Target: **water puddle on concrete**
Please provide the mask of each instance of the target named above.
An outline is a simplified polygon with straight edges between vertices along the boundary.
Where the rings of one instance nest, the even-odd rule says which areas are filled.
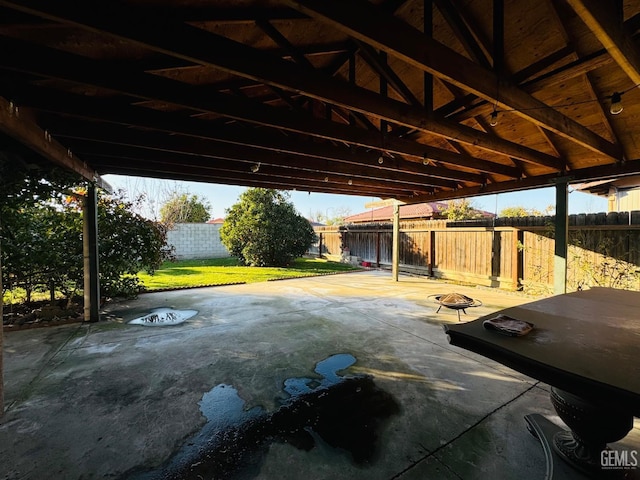
[[[169,326],[178,325],[185,322],[188,319],[194,316],[198,313],[196,310],[177,310],[169,308],[156,308],[150,313],[141,317],[139,317],[128,322],[130,324],[148,326]]]
[[[261,407],[246,409],[244,401],[233,386],[221,384],[204,394],[199,404],[203,414],[208,420],[200,432],[190,438],[178,452],[159,469],[125,478],[150,479],[209,479],[252,478],[259,473],[261,463],[271,444],[275,442],[288,443],[302,450],[311,451],[319,440],[334,448],[336,455],[348,454],[355,464],[365,466],[373,464],[381,447],[378,443],[378,430],[386,418],[399,412],[399,406],[392,396],[376,386],[371,375],[342,375],[338,373],[357,362],[351,354],[337,354],[317,363],[314,371],[322,378],[289,378],[284,383],[284,391],[289,395],[274,412],[268,413]]]

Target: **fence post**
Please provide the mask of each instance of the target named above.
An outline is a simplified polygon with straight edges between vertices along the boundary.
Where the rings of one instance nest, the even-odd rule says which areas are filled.
[[[321,231],[319,234],[319,243],[318,258],[322,258],[323,257],[322,253],[323,247],[323,234]]]
[[[430,228],[428,238],[428,273],[429,277],[434,277],[434,269],[435,247],[435,231]]]
[[[501,274],[501,267],[502,247],[501,243],[502,235],[500,231],[496,231],[494,225],[492,235],[492,248],[491,257],[492,261],[491,270],[491,276],[497,280]]]

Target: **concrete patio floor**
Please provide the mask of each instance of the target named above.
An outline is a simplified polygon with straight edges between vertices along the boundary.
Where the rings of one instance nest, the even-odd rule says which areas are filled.
[[[195,473],[208,462],[222,462],[214,478],[307,479],[543,479],[546,464],[539,443],[527,432],[523,415],[539,412],[558,422],[549,401],[547,386],[485,358],[449,345],[441,324],[458,321],[456,311],[437,308],[426,296],[454,291],[482,300],[484,306],[469,309],[462,319],[471,320],[494,311],[535,300],[522,295],[495,290],[458,286],[420,277],[402,276],[396,284],[388,272],[371,271],[294,280],[145,294],[134,300],[107,304],[100,324],[63,326],[7,333],[5,339],[5,415],[0,420],[0,479],[164,478],[159,471],[186,465]],[[198,314],[180,325],[168,327],[129,326],[126,322],[160,307],[198,310]],[[619,447],[640,450],[640,430],[637,425]],[[200,472],[183,478],[208,478]],[[323,390],[323,381],[333,386]],[[340,381],[344,375],[354,382]]]

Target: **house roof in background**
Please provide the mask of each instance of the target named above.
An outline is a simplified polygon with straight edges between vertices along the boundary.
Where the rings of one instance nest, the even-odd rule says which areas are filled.
[[[573,188],[575,190],[600,196],[607,197],[611,188],[615,188],[619,190],[630,190],[640,188],[640,176],[630,176],[627,177],[589,182],[574,185]]]
[[[419,218],[424,219],[437,218],[441,218],[441,212],[448,207],[446,202],[432,202],[428,203],[424,203],[405,205],[399,207],[400,219],[410,219]],[[346,217],[344,218],[345,223],[380,222],[385,222],[390,221],[393,217],[393,206],[382,207]]]

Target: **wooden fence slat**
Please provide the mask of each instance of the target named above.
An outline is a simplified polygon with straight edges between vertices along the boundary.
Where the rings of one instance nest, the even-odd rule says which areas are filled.
[[[532,217],[518,220],[516,228],[509,225],[508,219],[474,222],[421,221],[401,222],[400,260],[401,268],[427,275],[468,281],[480,284],[510,288],[521,288],[543,291],[553,284],[553,261],[554,243],[551,217]],[[600,214],[585,214],[571,216],[569,233],[568,290],[574,290],[580,287],[601,285],[640,290],[640,212],[623,213],[614,215]],[[377,265],[386,266],[391,265],[392,233],[390,224],[366,224],[335,227],[317,227],[316,232],[321,233],[324,252],[330,255],[340,255],[343,248],[348,246],[352,255]]]

